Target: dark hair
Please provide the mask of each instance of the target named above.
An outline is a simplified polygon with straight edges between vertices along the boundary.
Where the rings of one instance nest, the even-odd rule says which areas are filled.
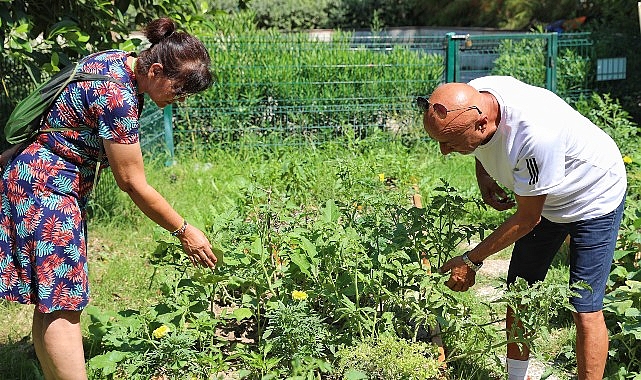
[[[160,18],[150,22],[143,31],[151,46],[140,53],[135,67],[146,74],[153,63],[162,63],[164,75],[177,83],[176,93],[188,94],[200,92],[208,88],[212,82],[210,67],[211,62],[210,57],[203,43],[197,38],[185,32],[176,31],[176,24],[169,18]]]

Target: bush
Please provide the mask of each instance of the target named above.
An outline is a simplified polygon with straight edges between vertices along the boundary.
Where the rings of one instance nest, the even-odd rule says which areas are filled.
[[[438,379],[442,378],[439,368],[440,364],[437,359],[438,353],[436,347],[422,342],[412,343],[390,335],[386,335],[376,339],[371,339],[360,343],[355,346],[341,349],[337,354],[338,359],[337,374],[345,378],[350,374],[356,378],[354,372],[360,372],[366,375],[371,380],[415,380]]]
[[[251,4],[251,9],[256,13],[256,22],[259,28],[273,28],[283,31],[289,31],[319,28],[326,28],[331,24],[330,20],[342,18],[342,2],[338,0],[255,0]]]
[[[608,94],[602,94],[594,93],[588,98],[580,98],[574,105],[577,110],[602,129],[614,139],[623,154],[628,154],[637,151],[640,130],[627,111],[623,108],[618,100],[614,99]]]
[[[546,87],[546,42],[543,38],[532,40],[506,40],[501,42],[499,46],[499,57],[495,60],[492,75],[510,75],[524,82],[535,86]],[[588,88],[588,80],[590,73],[590,58],[583,56],[570,48],[560,49],[557,61],[557,84],[556,93],[562,96],[570,97],[583,92]]]
[[[328,329],[317,313],[310,309],[305,301],[301,301],[294,304],[290,304],[286,305],[281,302],[277,302],[277,307],[267,312],[266,317],[268,321],[263,339],[273,345],[272,351],[285,358],[292,359],[301,359],[305,357],[322,358],[326,349],[330,334]]]

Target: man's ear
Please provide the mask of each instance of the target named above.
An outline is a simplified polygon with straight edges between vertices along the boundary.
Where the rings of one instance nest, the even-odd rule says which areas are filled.
[[[488,119],[487,115],[483,114],[482,114],[476,124],[476,129],[482,132],[485,132],[487,126],[488,120]]]

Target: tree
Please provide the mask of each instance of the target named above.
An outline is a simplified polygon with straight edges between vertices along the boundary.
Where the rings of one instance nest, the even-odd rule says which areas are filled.
[[[205,27],[209,25],[205,21],[215,13],[209,11],[206,1],[201,2],[193,0],[72,0],[0,0],[0,38],[4,44],[0,54],[0,125],[3,125],[12,109],[19,100],[26,96],[35,85],[61,68],[89,53],[110,48],[122,48],[126,50],[134,50],[140,41],[129,37],[131,32],[138,29],[149,21],[160,16],[169,15],[182,26],[189,30],[194,27]]]

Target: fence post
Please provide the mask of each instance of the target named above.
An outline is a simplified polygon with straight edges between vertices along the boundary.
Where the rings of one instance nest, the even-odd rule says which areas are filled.
[[[457,34],[453,32],[450,32],[446,34],[447,47],[445,63],[446,64],[445,71],[445,79],[446,83],[455,82],[458,76],[457,74],[458,66],[457,62],[458,50],[458,44],[454,37]]]
[[[459,42],[457,41],[463,40],[468,41],[470,37],[470,34],[463,35],[459,34],[458,36],[455,32],[450,32],[446,34],[447,47],[446,58],[446,70],[445,74],[447,83],[459,81],[460,77],[459,48]]]
[[[556,93],[557,85],[557,67],[558,45],[558,32],[548,33],[547,50],[546,75],[546,88],[552,92]]]
[[[170,166],[175,164],[174,151],[173,129],[172,110],[172,105],[170,104],[163,108],[163,121],[165,133],[165,142],[167,150],[169,154],[169,159],[165,162],[166,166]]]

